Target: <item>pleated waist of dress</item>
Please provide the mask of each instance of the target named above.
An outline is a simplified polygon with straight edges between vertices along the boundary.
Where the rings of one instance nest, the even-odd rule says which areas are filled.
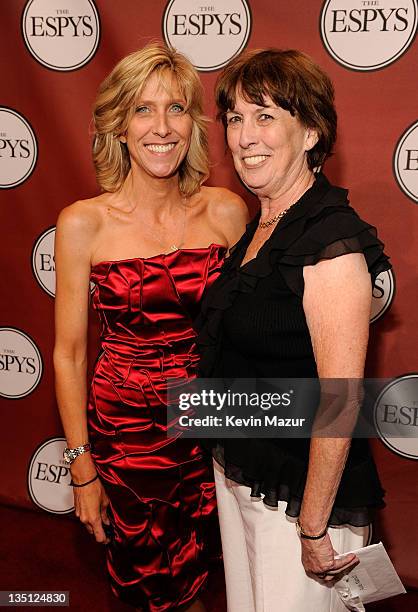
[[[123,339],[119,336],[114,339],[110,338],[102,342],[101,349],[97,362],[99,365],[104,359],[120,378],[127,379],[131,376],[132,367],[138,372],[149,373],[164,379],[168,377],[188,377],[192,374],[188,371],[190,367],[194,370],[198,362],[198,354],[196,345],[193,337],[159,344],[155,342],[149,344],[145,343],[137,344],[134,339]]]
[[[184,325],[170,325],[166,321],[163,328],[152,326],[140,326],[137,328],[134,326],[127,327],[121,324],[116,326],[103,326],[101,336],[101,343],[102,347],[128,354],[133,352],[134,354],[149,350],[153,348],[181,348],[181,345],[194,342],[197,335],[196,331],[189,323]]]
[[[137,347],[125,345],[121,347],[120,343],[104,344],[96,365],[88,413],[90,440],[93,444],[95,454],[100,462],[106,462],[132,454],[143,457],[142,461],[147,461],[145,455],[161,452],[165,456],[164,465],[173,465],[195,458],[193,450],[192,456],[180,457],[171,447],[174,438],[167,437],[167,405],[176,401],[177,395],[184,387],[184,381],[195,377],[197,372],[198,358],[194,341],[175,342],[169,346],[142,345]],[[195,442],[189,447],[194,450]],[[174,439],[179,436],[176,432]]]

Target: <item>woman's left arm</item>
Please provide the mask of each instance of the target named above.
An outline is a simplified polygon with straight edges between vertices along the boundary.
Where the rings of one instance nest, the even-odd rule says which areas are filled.
[[[372,292],[371,280],[364,257],[361,253],[352,253],[328,260],[324,260],[315,265],[304,267],[305,287],[303,305],[310,334],[318,372],[320,378],[362,379],[368,340]],[[311,441],[308,474],[299,521],[304,532],[313,535],[322,533],[326,528],[349,450],[351,439],[346,437],[331,438],[313,437]],[[302,561],[306,571],[314,573],[337,572],[357,561],[354,555],[339,561],[334,561],[334,551],[328,533],[324,538],[317,540],[302,539]]]

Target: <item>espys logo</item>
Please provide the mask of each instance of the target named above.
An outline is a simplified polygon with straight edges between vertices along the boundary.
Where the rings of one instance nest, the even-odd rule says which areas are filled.
[[[83,66],[91,60],[97,49],[100,37],[100,23],[98,13],[93,0],[28,0],[22,15],[22,32],[27,49],[37,61],[48,68],[60,71],[68,71],[75,70]]]
[[[19,329],[7,327],[2,327],[0,330],[0,396],[12,399],[22,398],[30,394],[37,386],[41,379],[43,367],[41,355],[39,350],[34,341],[26,334]]]
[[[371,310],[370,322],[372,323],[378,320],[389,308],[393,300],[395,292],[395,279],[392,270],[388,270],[379,274],[375,281],[375,285],[373,289],[373,296]]]
[[[70,485],[71,477],[70,470],[63,460],[63,451],[66,446],[66,442],[64,438],[57,437],[43,442],[35,451],[30,462],[28,473],[28,486],[30,497],[35,504],[46,511],[57,514],[65,514],[73,511],[73,491]]]
[[[215,0],[208,5],[195,0],[170,0],[167,5],[163,17],[163,34],[167,43],[186,55],[197,69],[201,71],[210,71],[218,69],[226,65],[232,58],[243,50],[249,38],[251,27],[251,16],[249,7],[246,0]]]
[[[12,188],[19,185],[29,178],[34,169],[36,164],[38,151],[36,138],[33,130],[29,123],[22,115],[10,108],[0,106],[0,188]]]
[[[398,142],[395,150],[393,162],[395,176],[398,183],[403,192],[416,203],[418,203],[418,121],[405,130]]]
[[[350,69],[361,71],[370,71],[383,68],[395,61],[405,53],[413,41],[417,28],[417,15],[418,11],[417,0],[326,0],[321,11],[320,24],[322,40],[328,52],[337,62]]]
[[[39,284],[50,296],[54,297],[56,284],[55,277],[54,245],[55,243],[55,227],[49,228],[38,237],[34,245],[32,253],[32,266],[33,272]]]
[[[383,443],[397,454],[410,459],[418,459],[418,374],[410,374],[398,378],[386,385],[377,398],[374,408],[374,416],[375,426]]]
[[[56,228],[53,226],[44,231],[36,240],[32,250],[32,269],[35,277],[39,284],[51,297],[55,297],[56,287],[55,262],[54,251],[55,253],[55,238]],[[95,284],[90,281],[90,292],[92,293],[95,288]]]

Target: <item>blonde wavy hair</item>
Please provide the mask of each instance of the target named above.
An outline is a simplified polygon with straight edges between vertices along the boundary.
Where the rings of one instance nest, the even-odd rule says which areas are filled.
[[[184,196],[189,196],[198,191],[202,183],[207,179],[209,172],[207,121],[203,114],[203,88],[196,70],[185,56],[175,50],[160,43],[152,42],[142,49],[131,54],[122,59],[105,79],[100,86],[93,110],[94,134],[93,147],[93,159],[98,183],[104,191],[115,192],[121,188],[131,167],[129,153],[125,143],[120,142],[120,136],[124,135],[135,112],[135,103],[151,75],[156,73],[163,78],[166,71],[172,74],[176,78],[180,92],[186,101],[186,110],[192,118],[192,132],[189,150],[179,169],[179,189]]]

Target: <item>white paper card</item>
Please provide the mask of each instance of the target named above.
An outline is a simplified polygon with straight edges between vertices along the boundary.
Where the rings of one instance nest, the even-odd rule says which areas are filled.
[[[404,587],[382,543],[379,543],[352,551],[358,558],[360,563],[341,579],[334,586],[347,609],[361,612],[365,611],[364,604],[383,599],[406,592]],[[337,559],[342,557],[346,554],[336,556]]]

